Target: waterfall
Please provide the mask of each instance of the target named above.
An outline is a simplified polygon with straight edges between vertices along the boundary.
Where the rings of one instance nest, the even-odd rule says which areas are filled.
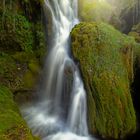
[[[133,11],[133,24],[135,25],[139,23],[140,19],[140,0],[135,0]]]
[[[78,15],[77,13],[78,9],[77,0],[44,0],[44,10],[49,9],[51,13],[52,18],[53,30],[52,41],[48,55],[46,59],[43,86],[38,95],[40,99],[37,103],[26,106],[22,108],[23,115],[27,121],[30,127],[35,135],[39,135],[44,140],[87,140],[91,139],[88,134],[87,121],[86,93],[84,87],[79,71],[77,66],[72,59],[70,53],[70,40],[69,36],[70,32],[74,25],[78,23]]]

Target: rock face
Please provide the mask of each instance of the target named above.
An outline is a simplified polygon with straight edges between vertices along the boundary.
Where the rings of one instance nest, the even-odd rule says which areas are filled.
[[[37,138],[34,138],[31,133],[31,132],[28,128],[25,122],[22,118],[16,105],[13,100],[12,95],[12,94],[9,90],[9,89],[3,86],[0,86],[0,139],[3,140],[35,140],[35,139],[37,140]]]
[[[81,71],[87,92],[88,114],[88,118],[89,126],[91,133],[98,134],[104,137],[115,138],[122,138],[129,134],[135,132],[136,128],[136,118],[132,100],[130,92],[130,84],[133,80],[133,49],[135,42],[133,38],[127,36],[122,34],[116,30],[112,27],[103,23],[81,23],[75,26],[71,33],[72,45],[72,49],[75,59],[79,61],[80,65]]]
[[[19,98],[22,97],[29,98],[27,97],[31,95],[23,94],[28,92],[22,92],[24,91],[30,91],[36,88],[36,83],[38,79],[40,69],[43,58],[45,54],[45,37],[42,24],[41,11],[41,1],[28,0],[26,1],[14,0],[12,1],[0,1],[0,84],[5,86],[9,88],[12,92],[16,93],[16,100],[25,100]]]
[[[20,104],[26,102],[27,102],[33,98],[32,91],[36,89],[36,83],[38,79],[39,74],[42,61],[45,54],[45,37],[42,24],[41,9],[41,0],[10,0],[11,1],[6,0],[2,0],[0,3],[0,86],[0,102],[0,140],[33,140],[34,138],[31,133],[25,122],[22,118],[16,105],[13,100],[14,97],[16,102]],[[13,93],[13,98],[11,93],[10,91],[14,92]]]
[[[120,19],[122,22],[122,27],[120,28],[121,30],[122,31],[126,33],[129,33],[134,25],[138,24],[140,21],[140,11],[139,13],[140,9],[140,4],[139,0],[125,0],[124,4],[121,6],[123,6],[122,10],[120,14]]]

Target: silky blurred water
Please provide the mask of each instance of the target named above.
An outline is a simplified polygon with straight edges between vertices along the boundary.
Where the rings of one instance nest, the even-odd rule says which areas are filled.
[[[44,75],[43,88],[40,93],[38,93],[40,100],[35,103],[28,106],[24,106],[22,109],[23,115],[27,121],[30,127],[35,135],[39,135],[43,140],[87,140],[91,139],[88,134],[87,119],[87,111],[86,94],[80,74],[78,68],[72,59],[70,53],[69,35],[72,28],[79,22],[77,13],[78,9],[77,0],[44,0],[44,12],[46,8],[51,12],[53,28],[52,44],[51,48],[46,59],[45,67],[46,69]]]

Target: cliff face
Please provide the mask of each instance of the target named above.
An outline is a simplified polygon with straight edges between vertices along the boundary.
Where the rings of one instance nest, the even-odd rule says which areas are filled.
[[[79,15],[81,20],[84,21],[100,21],[108,23],[112,25],[116,28],[125,33],[131,32],[130,31],[132,27],[140,22],[140,4],[139,0],[107,0],[103,1],[97,0],[79,0]]]
[[[43,30],[41,14],[41,5],[40,1],[28,0],[23,1],[17,0],[4,0],[0,1],[0,78],[1,84],[2,84],[10,88],[12,91],[17,93],[18,91],[32,89],[36,82],[37,76],[39,72],[40,66],[42,62],[45,50],[45,36]]]
[[[127,134],[134,133],[136,129],[136,118],[131,96],[130,91],[130,84],[133,80],[133,49],[135,45],[134,39],[122,34],[116,30],[112,27],[103,23],[81,23],[75,27],[71,32],[72,44],[72,49],[75,59],[79,61],[80,65],[81,71],[87,92],[88,114],[88,119],[90,131],[93,133],[98,133],[104,137],[119,138],[124,138]]]
[[[0,3],[0,86],[0,102],[0,140],[31,140],[36,139],[32,135],[30,130],[20,114],[17,106],[13,99],[15,99],[18,103],[27,102],[32,98],[32,90],[35,89],[36,81],[37,81],[41,65],[43,61],[45,47],[45,41],[44,37],[45,37],[42,24],[41,11],[41,1],[35,0],[1,0]],[[12,92],[12,93],[7,89],[9,88]]]

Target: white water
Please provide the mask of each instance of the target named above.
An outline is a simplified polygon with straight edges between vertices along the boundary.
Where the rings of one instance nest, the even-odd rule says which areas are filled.
[[[32,130],[35,135],[39,135],[44,140],[87,140],[91,139],[88,134],[87,121],[86,115],[87,115],[86,99],[86,95],[81,77],[77,67],[71,58],[70,54],[69,35],[71,30],[74,25],[78,23],[77,10],[78,9],[77,0],[45,0],[44,10],[49,8],[52,16],[53,30],[53,34],[52,45],[47,58],[45,67],[46,71],[44,75],[44,85],[42,91],[44,91],[39,93],[40,99],[37,103],[27,106],[22,109],[24,116]]]

